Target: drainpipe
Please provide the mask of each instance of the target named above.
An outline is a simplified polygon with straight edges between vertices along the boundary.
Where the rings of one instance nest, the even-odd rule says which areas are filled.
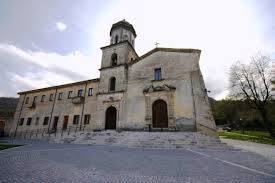
[[[57,91],[57,87],[55,91],[54,99],[51,111],[50,120],[49,121],[48,130],[49,136],[50,134],[49,131],[50,133],[50,128],[52,117],[53,112],[54,110],[56,99]]]
[[[196,107],[194,93],[193,86],[192,75],[192,71],[190,75],[191,87],[192,100],[193,98],[192,102],[193,100],[193,112],[195,125],[195,129],[197,129],[197,125],[196,122],[197,124],[196,119]]]
[[[16,128],[14,133],[14,137],[16,137],[17,130],[21,116],[22,111],[25,100],[26,94],[25,92],[22,104],[20,110],[19,116],[17,121]]]
[[[85,104],[86,92],[87,87],[87,83],[86,81],[84,92],[84,97],[82,109],[81,115],[80,126],[80,131],[81,129],[83,118],[83,116]]]

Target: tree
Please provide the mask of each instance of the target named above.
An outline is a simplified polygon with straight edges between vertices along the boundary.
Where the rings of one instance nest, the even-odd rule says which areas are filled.
[[[230,71],[230,96],[238,100],[243,100],[247,102],[250,107],[257,110],[262,118],[263,124],[268,131],[272,137],[275,137],[275,131],[273,128],[271,120],[268,117],[268,105],[272,99],[272,94],[271,92],[272,88],[272,84],[271,80],[272,78],[272,74],[271,59],[267,56],[262,55],[258,55],[252,57],[249,64],[244,64],[237,62],[231,66]]]

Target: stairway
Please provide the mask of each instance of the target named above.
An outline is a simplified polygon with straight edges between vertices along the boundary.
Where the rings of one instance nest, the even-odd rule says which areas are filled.
[[[61,138],[51,138],[51,142],[62,143],[90,144],[101,145],[112,145],[126,147],[131,147],[154,148],[190,148],[194,147],[196,148],[219,149],[221,150],[226,149],[232,149],[232,147],[228,146],[220,141],[220,139],[216,137],[212,137],[202,134],[198,132],[138,132],[124,131],[120,132],[112,131],[102,131],[100,132],[85,132],[78,133],[68,136]]]

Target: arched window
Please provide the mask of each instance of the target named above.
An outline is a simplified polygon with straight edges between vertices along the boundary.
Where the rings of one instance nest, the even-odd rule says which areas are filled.
[[[109,88],[110,86],[109,90],[111,91],[115,91],[116,79],[117,78],[114,77],[110,78],[110,83]]]
[[[117,65],[117,54],[115,53],[113,53],[111,57],[111,66],[113,66]]]
[[[118,43],[118,35],[116,35],[115,38],[115,44]]]
[[[124,35],[123,36],[123,40],[128,40],[128,36],[126,34]]]

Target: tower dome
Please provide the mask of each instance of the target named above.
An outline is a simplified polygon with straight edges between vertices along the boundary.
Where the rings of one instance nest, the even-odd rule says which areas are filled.
[[[114,44],[118,43],[122,41],[126,41],[126,40],[134,47],[135,40],[136,36],[137,36],[134,28],[133,25],[128,22],[124,20],[118,22],[112,25],[110,32],[110,44]]]

